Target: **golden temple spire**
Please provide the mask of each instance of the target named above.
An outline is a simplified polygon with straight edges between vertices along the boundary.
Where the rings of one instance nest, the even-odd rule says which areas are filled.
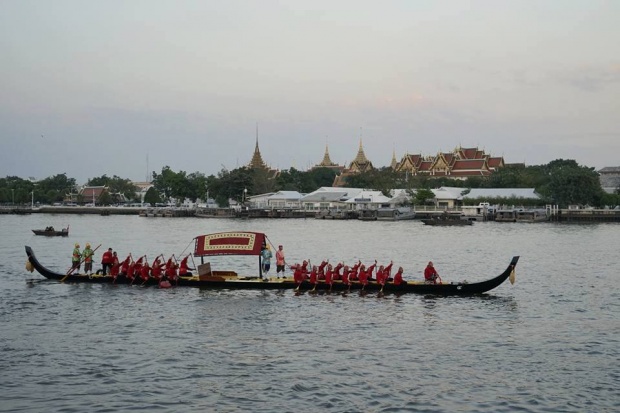
[[[267,166],[263,160],[261,155],[260,153],[258,141],[258,124],[256,124],[256,141],[254,153],[251,160],[248,165],[249,168],[260,168],[267,169]]]
[[[324,167],[327,166],[336,166],[336,164],[331,161],[328,148],[327,142],[326,144],[325,153],[323,159],[319,165],[320,166]]]

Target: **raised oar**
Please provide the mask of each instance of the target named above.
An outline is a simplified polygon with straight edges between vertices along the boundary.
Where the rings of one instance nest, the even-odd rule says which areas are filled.
[[[72,266],[70,270],[67,273],[60,281],[60,282],[64,282],[72,273],[77,267],[73,266]],[[86,257],[84,257],[80,262],[78,266],[79,267],[86,259]],[[93,251],[93,256],[94,254],[94,252],[103,244],[99,244]]]

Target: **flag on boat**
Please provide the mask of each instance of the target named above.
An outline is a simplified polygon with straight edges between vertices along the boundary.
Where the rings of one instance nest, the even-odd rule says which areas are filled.
[[[266,238],[264,233],[250,232],[224,232],[199,236],[195,238],[195,247],[194,256],[223,255],[259,255],[264,244],[265,246]]]

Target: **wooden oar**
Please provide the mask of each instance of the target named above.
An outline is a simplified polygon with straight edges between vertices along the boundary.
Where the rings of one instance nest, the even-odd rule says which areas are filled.
[[[70,270],[67,273],[60,281],[60,282],[64,282],[72,273],[77,267],[76,266],[72,266]],[[103,244],[100,244],[92,251],[94,256],[94,252]],[[87,257],[86,257],[82,259],[79,264],[78,267],[85,261]]]

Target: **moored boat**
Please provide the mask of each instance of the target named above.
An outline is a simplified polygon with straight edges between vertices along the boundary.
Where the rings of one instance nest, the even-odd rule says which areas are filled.
[[[63,228],[59,231],[55,230],[52,226],[49,226],[44,229],[40,229],[32,230],[32,231],[35,235],[50,236],[68,236],[69,234],[69,226],[66,227],[68,228]]]
[[[390,293],[412,293],[438,295],[472,295],[485,293],[497,287],[510,277],[513,282],[514,271],[520,257],[514,256],[507,268],[499,275],[486,281],[470,283],[464,282],[430,284],[420,281],[409,281],[396,285],[390,281],[383,284],[371,281],[364,285],[356,281],[349,283],[338,281],[328,284],[323,281],[312,284],[307,280],[297,284],[293,278],[275,279],[262,278],[260,259],[259,260],[258,276],[243,276],[234,271],[212,270],[212,262],[204,263],[204,258],[222,255],[247,255],[260,257],[261,248],[266,242],[266,234],[253,232],[225,232],[194,237],[195,245],[193,256],[201,258],[202,264],[198,266],[198,275],[180,277],[171,284],[181,287],[195,287],[209,289],[251,289],[270,290],[293,289],[297,290],[340,291],[356,290],[375,291]],[[49,269],[40,263],[31,247],[26,246],[27,268],[35,270],[48,279],[73,283],[132,284],[133,280],[120,276],[115,279],[108,275],[94,275],[63,273]],[[149,278],[139,285],[159,285],[160,279]]]
[[[424,219],[420,220],[426,225],[435,226],[463,226],[472,225],[472,221],[467,219],[455,218],[433,218],[429,219]]]

